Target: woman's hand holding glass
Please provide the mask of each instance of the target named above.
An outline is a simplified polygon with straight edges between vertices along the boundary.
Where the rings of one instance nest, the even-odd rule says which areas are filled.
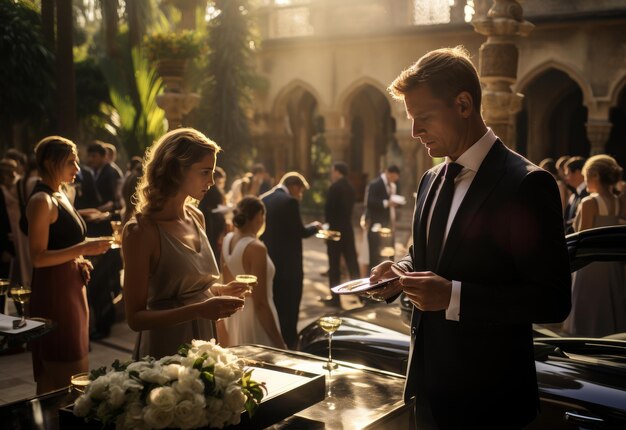
[[[244,300],[241,298],[229,296],[215,296],[195,305],[197,308],[197,316],[203,318],[217,321],[217,320],[228,317],[237,311],[243,308],[244,304]]]
[[[81,254],[87,256],[93,256],[102,254],[109,250],[113,242],[113,237],[103,236],[105,237],[86,238],[86,240],[81,243]]]
[[[236,280],[224,285],[222,284],[213,285],[210,290],[217,296],[231,296],[235,297],[244,298],[250,294],[251,294],[251,287],[255,286],[257,283],[252,284],[247,282],[243,282]]]

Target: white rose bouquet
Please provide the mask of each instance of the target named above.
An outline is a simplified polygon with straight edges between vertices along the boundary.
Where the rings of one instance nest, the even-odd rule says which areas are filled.
[[[239,423],[241,414],[245,409],[252,417],[266,391],[265,384],[251,380],[252,370],[244,370],[243,363],[238,357],[221,347],[213,339],[209,342],[194,339],[191,345],[182,345],[176,355],[164,357],[158,360],[148,356],[136,362],[120,363],[117,359],[109,371],[104,367],[92,371],[90,377],[92,381],[81,396],[76,400],[73,411],[76,416],[100,420],[104,426],[114,423],[117,429],[153,429],[174,428],[189,429],[205,427],[218,428]]]

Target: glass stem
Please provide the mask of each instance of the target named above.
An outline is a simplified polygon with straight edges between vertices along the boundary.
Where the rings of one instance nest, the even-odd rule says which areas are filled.
[[[332,354],[331,349],[332,337],[332,333],[329,333],[329,340],[328,338],[329,345],[328,350],[329,348],[329,363],[332,363]]]

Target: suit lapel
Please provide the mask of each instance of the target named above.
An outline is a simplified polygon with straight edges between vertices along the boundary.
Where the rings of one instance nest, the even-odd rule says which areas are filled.
[[[450,263],[454,261],[454,255],[460,247],[463,240],[465,229],[471,224],[473,219],[491,192],[505,172],[505,162],[507,155],[507,151],[502,142],[498,139],[493,146],[483,161],[462,202],[456,214],[448,233],[442,253],[437,272],[446,274],[446,270]]]
[[[437,180],[445,164],[441,164],[428,173],[429,177],[423,180],[427,181],[424,185],[425,192],[420,194],[416,203],[413,224],[413,237],[414,241],[413,252],[413,271],[421,271],[425,265],[426,235],[425,234],[427,225],[428,215],[427,211],[432,203],[433,196],[436,191],[438,181]]]

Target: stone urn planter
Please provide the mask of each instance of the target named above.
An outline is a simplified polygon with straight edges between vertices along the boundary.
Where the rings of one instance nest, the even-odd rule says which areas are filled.
[[[187,59],[161,59],[156,62],[156,69],[164,84],[166,92],[183,93],[183,81],[187,67],[188,61]]]

